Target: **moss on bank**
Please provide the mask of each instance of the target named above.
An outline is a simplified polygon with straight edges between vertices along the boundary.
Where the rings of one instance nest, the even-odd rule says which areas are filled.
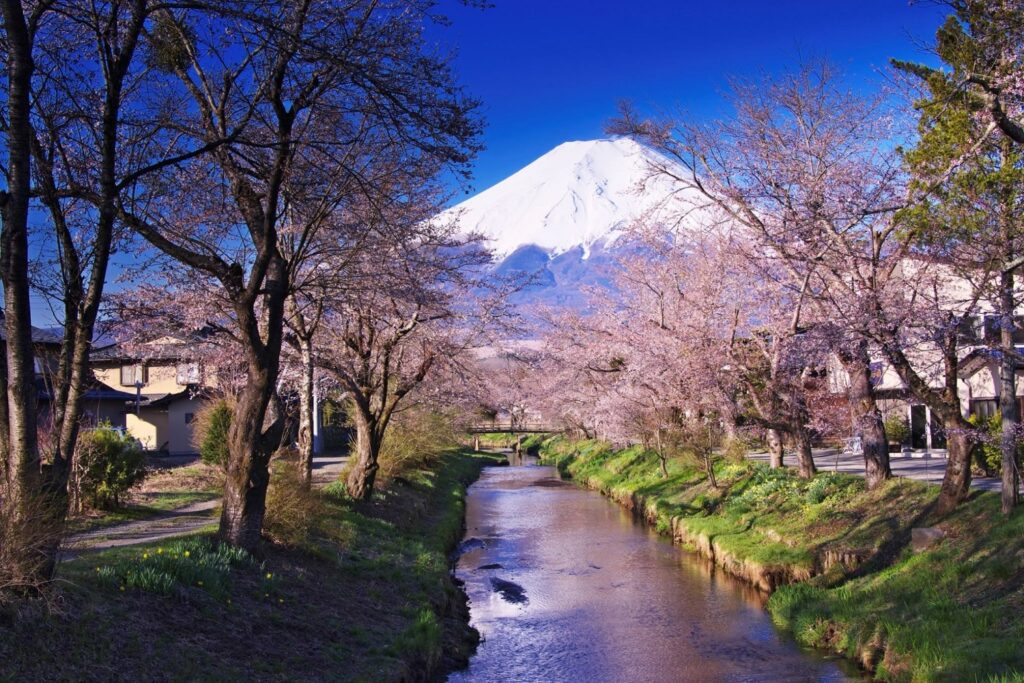
[[[538,445],[543,460],[584,485],[598,490],[629,508],[681,544],[710,557],[726,571],[773,593],[768,606],[777,624],[792,631],[801,643],[831,649],[854,659],[880,679],[902,681],[1024,680],[1024,533],[1024,513],[1005,521],[999,514],[998,496],[978,493],[953,514],[939,521],[929,516],[938,488],[903,479],[890,481],[876,491],[866,491],[861,477],[823,472],[811,481],[800,480],[790,471],[769,469],[764,464],[716,462],[719,489],[713,489],[699,470],[680,461],[670,462],[668,478],[661,477],[657,456],[639,447],[616,450],[601,442],[551,438]],[[912,527],[939,526],[946,538],[916,554],[910,547]]]
[[[305,542],[289,547],[265,543],[259,558],[224,555],[208,536],[93,553],[60,566],[57,598],[48,607],[38,600],[0,605],[0,680],[424,680],[430,672],[467,656],[472,647],[464,596],[451,581],[448,554],[461,537],[465,488],[484,466],[499,462],[495,455],[459,453],[444,456],[433,468],[405,474],[365,504],[355,504],[333,489],[320,493],[315,531]]]

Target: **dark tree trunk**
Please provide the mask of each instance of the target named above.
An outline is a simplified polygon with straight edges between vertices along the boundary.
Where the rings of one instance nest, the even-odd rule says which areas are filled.
[[[2,530],[6,542],[22,538],[33,521],[34,506],[39,504],[42,493],[37,435],[37,405],[34,356],[31,333],[30,290],[28,271],[28,217],[31,189],[31,81],[34,70],[32,39],[21,1],[5,0],[2,7],[6,56],[8,94],[5,129],[7,165],[6,190],[0,194],[0,278],[3,282],[6,343],[6,424],[2,434],[6,440],[0,447],[5,454],[8,484],[4,503],[10,528]],[[31,583],[47,579],[53,562],[32,553],[22,553],[22,566],[14,568],[19,580]]]
[[[269,483],[269,460],[277,440],[262,429],[274,384],[266,381],[269,373],[265,371],[256,376],[250,371],[248,384],[239,398],[233,413],[228,435],[228,457],[224,490],[224,498],[219,533],[220,539],[232,545],[253,552],[257,549],[265,513],[266,494]]]
[[[228,436],[228,460],[219,536],[223,541],[251,552],[255,551],[259,543],[266,506],[266,494],[269,481],[269,464],[271,456],[280,443],[285,417],[279,410],[270,424],[266,425],[270,403],[275,397],[283,331],[283,313],[285,296],[287,292],[286,264],[277,253],[270,258],[263,295],[266,312],[264,343],[260,336],[260,326],[250,302],[238,302],[235,308],[239,326],[247,334],[243,337],[247,356],[247,384],[239,398],[233,414]]]
[[[655,431],[656,439],[656,447],[660,465],[660,469],[662,478],[668,478],[669,474],[667,468],[667,461],[660,429]]]
[[[378,461],[380,442],[372,417],[362,413],[358,407],[355,416],[357,436],[357,446],[356,461],[349,473],[347,481],[347,488],[350,496],[357,500],[364,500],[369,498],[372,493],[379,466]]]
[[[783,467],[784,461],[784,445],[780,433],[774,429],[766,429],[766,441],[768,446],[770,458],[770,468],[777,469]]]
[[[970,489],[971,475],[971,457],[973,446],[969,434],[971,426],[961,419],[954,421],[943,415],[945,425],[954,424],[953,428],[947,428],[947,464],[940,490],[937,507],[937,513],[944,514],[950,512],[961,502],[967,498]]]
[[[799,426],[793,433],[794,442],[798,463],[798,471],[801,478],[808,479],[813,478],[817,471],[813,458],[810,438],[805,428]]]
[[[848,395],[850,406],[853,433],[860,437],[865,465],[865,477],[868,489],[874,489],[892,476],[887,442],[881,413],[877,406],[874,390],[871,381],[870,361],[866,342],[861,342],[854,353],[841,357],[845,369],[849,377],[850,385]]]
[[[1013,337],[1015,326],[1013,318],[1014,308],[1014,275],[1009,272],[1003,272],[1000,281],[1001,353],[1000,374],[1000,408],[1002,423],[1001,434],[1001,508],[1004,515],[1010,515],[1019,502],[1019,477],[1017,469],[1018,427],[1019,419],[1016,395],[1016,364]]]
[[[712,450],[707,448],[702,450],[702,453],[705,469],[709,479],[709,482],[714,489],[718,489],[718,482],[714,471]]]

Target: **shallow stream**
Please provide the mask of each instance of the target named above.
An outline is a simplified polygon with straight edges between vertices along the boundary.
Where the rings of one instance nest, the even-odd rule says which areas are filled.
[[[633,519],[628,512],[598,494],[560,480],[554,468],[529,464],[489,469],[470,487],[467,500],[467,532],[456,570],[470,596],[472,622],[484,638],[468,669],[451,674],[449,681],[529,681],[591,683],[602,681],[646,682],[665,681],[846,681],[860,678],[848,665],[802,649],[774,627],[763,607],[763,596],[752,588],[718,572],[701,557],[681,550]]]

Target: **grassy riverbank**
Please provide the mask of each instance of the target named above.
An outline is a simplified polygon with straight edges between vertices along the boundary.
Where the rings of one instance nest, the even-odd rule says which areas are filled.
[[[334,485],[303,500],[288,499],[288,519],[278,518],[274,533],[279,542],[265,542],[259,558],[215,546],[209,536],[93,553],[62,565],[49,604],[37,600],[0,606],[0,680],[362,680],[367,681],[420,680],[437,667],[466,656],[473,643],[462,594],[450,581],[448,554],[461,536],[465,489],[496,456],[452,452],[426,468],[403,474],[366,504],[353,504]]]
[[[717,462],[719,489],[712,488],[698,468],[679,461],[670,462],[668,478],[661,477],[657,456],[638,447],[616,451],[596,441],[572,442],[558,438],[527,443],[538,449],[543,459],[583,485],[598,490],[636,512],[678,542],[711,558],[724,570],[773,593],[768,605],[774,619],[805,644],[832,649],[854,659],[881,679],[924,681],[1024,680],[1024,514],[1007,521],[1000,516],[997,496],[979,493],[947,519],[934,519],[928,515],[938,489],[909,480],[894,480],[875,491],[867,492],[859,476],[824,473],[807,483],[788,471],[772,471],[762,464]],[[937,526],[946,537],[924,551],[914,552],[910,546],[912,527]]]

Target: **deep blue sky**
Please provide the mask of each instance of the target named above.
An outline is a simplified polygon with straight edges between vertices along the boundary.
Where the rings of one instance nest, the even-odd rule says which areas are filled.
[[[721,97],[730,76],[755,76],[792,67],[803,57],[827,57],[836,63],[857,87],[870,87],[891,57],[932,62],[925,50],[946,13],[930,0],[761,0],[492,0],[493,8],[485,10],[466,8],[454,0],[443,0],[453,25],[437,32],[437,44],[456,48],[455,68],[467,91],[483,101],[486,119],[485,150],[477,160],[472,192],[488,188],[563,141],[602,137],[605,122],[615,114],[617,102],[626,98],[645,111],[681,109],[696,117],[710,117],[721,111]]]

